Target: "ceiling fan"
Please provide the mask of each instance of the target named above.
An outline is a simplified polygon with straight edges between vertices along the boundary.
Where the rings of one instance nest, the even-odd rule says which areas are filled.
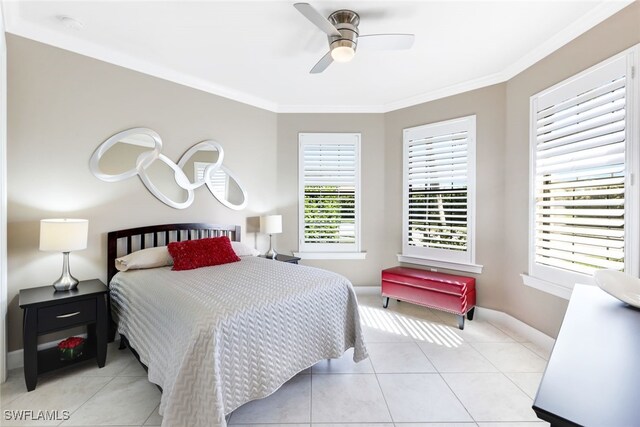
[[[342,62],[349,62],[354,56],[357,48],[375,50],[388,50],[409,49],[413,44],[415,38],[413,34],[376,34],[360,36],[358,28],[360,17],[356,12],[349,10],[338,10],[331,13],[327,19],[308,3],[295,3],[294,7],[316,26],[328,35],[330,49],[315,65],[309,72],[313,74],[322,73],[333,61]]]

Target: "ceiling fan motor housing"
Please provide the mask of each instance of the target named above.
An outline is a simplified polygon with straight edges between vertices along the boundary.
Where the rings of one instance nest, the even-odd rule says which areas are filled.
[[[357,45],[357,41],[359,33],[358,28],[360,18],[358,14],[350,10],[338,10],[331,14],[328,19],[339,32],[342,36],[328,36],[330,47],[332,50],[339,47],[344,47],[351,48],[355,52]]]

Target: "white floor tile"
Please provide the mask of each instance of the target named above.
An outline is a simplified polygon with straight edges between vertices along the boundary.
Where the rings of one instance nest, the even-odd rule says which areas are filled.
[[[144,424],[144,426],[161,426],[162,422],[162,415],[161,417],[158,411],[159,409],[159,404],[147,419]]]
[[[473,422],[451,423],[395,423],[395,427],[475,427],[478,425]]]
[[[311,425],[312,424],[302,423],[304,424],[298,423],[280,423],[274,424],[268,423],[270,424],[235,424],[234,427],[275,427],[279,426],[286,427],[310,427]]]
[[[546,366],[546,361],[519,343],[472,343],[473,347],[475,348],[502,372],[532,372],[539,373],[543,372]]]
[[[456,347],[451,347],[430,343],[419,343],[420,347],[430,360],[439,372],[498,372],[497,368],[494,366],[471,345],[464,343]]]
[[[543,373],[504,373],[510,379],[522,390],[531,398],[535,398],[536,394],[542,378]]]
[[[7,371],[7,378],[5,382],[1,384],[0,391],[0,406],[3,408],[22,394],[27,392],[24,376],[24,372],[22,368]]]
[[[321,427],[394,427],[425,427],[475,427],[472,415],[481,427],[540,427],[549,425],[536,418],[530,407],[550,352],[536,346],[517,335],[480,319],[465,322],[465,331],[458,330],[455,316],[402,302],[391,301],[388,309],[382,309],[380,296],[365,295],[359,298],[363,330],[371,358],[357,364],[352,362],[352,349],[339,359],[321,362],[299,374],[271,397],[243,405],[229,420],[233,427]],[[106,368],[98,369],[94,360],[40,376],[35,392],[26,393],[22,369],[11,370],[0,392],[1,409],[70,410],[72,419],[61,425],[87,426],[110,425],[160,426],[163,418],[158,414],[159,390],[147,381],[145,372],[128,349],[117,350],[118,342],[109,345]],[[57,425],[60,421],[28,423],[24,425]],[[23,425],[3,420],[2,425]]]
[[[458,330],[465,342],[472,343],[486,343],[484,342],[492,343],[515,342],[513,338],[506,334],[501,330],[489,323],[478,319],[472,321],[466,320],[464,330]]]
[[[148,375],[147,373],[140,363],[134,358],[117,376],[122,376],[147,377]]]
[[[362,328],[365,343],[376,343],[380,342],[384,343],[403,342],[413,342],[413,338],[409,334],[403,327],[401,331],[396,331],[376,326],[367,326],[362,322],[364,326]]]
[[[353,348],[347,350],[341,358],[335,359],[329,359],[321,361],[312,367],[312,373],[316,374],[354,373],[374,373],[370,359],[368,358],[357,363],[353,361]]]
[[[433,365],[420,349],[417,344],[413,343],[371,343],[366,346],[374,369],[376,373],[427,373],[436,371]]]
[[[72,414],[70,419],[62,424],[63,426],[72,425],[142,425],[159,404],[160,398],[160,391],[143,377],[116,377],[112,381]]]
[[[497,322],[488,322],[490,323],[494,326],[499,329],[513,339],[514,341],[522,343],[528,341],[528,338],[516,331],[511,329],[505,325],[501,324]]]
[[[522,344],[542,358],[548,361],[550,357],[551,353],[551,349],[546,349],[533,343],[529,342],[523,342]]]
[[[450,422],[472,421],[468,413],[443,380],[439,374],[379,374],[378,378],[394,422]]]
[[[49,411],[67,411],[71,414],[75,411],[108,383],[113,379],[109,377],[89,377],[74,376],[66,378],[60,378],[55,381],[39,381],[36,389],[30,392],[25,392],[6,405],[2,405],[2,409],[10,411],[15,410]],[[5,419],[3,414],[2,426],[27,425],[59,425],[61,420],[44,421],[40,420],[34,422],[29,420],[18,421]]]
[[[442,374],[444,379],[469,412],[475,421],[537,421],[538,419],[532,409],[532,400],[501,373],[457,373],[453,374]]]
[[[316,426],[319,427],[394,427],[394,423],[312,423],[312,427]]]
[[[493,423],[494,422],[486,423],[483,422],[478,424],[479,427],[549,427],[550,424],[546,422],[511,422],[503,423],[499,422]]]
[[[312,423],[327,423],[362,422],[368,423],[375,422],[388,422],[392,421],[375,374],[346,375],[312,375]]]
[[[230,425],[241,424],[266,423],[310,423],[311,397],[311,375],[297,375],[278,390],[270,396],[263,399],[253,401],[246,404],[235,410],[232,414],[230,421]]]

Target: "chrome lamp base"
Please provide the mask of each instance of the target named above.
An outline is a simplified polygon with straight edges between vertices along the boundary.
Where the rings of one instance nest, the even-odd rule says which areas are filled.
[[[270,233],[270,243],[269,250],[266,252],[265,257],[268,258],[272,259],[276,259],[277,253],[273,248],[272,245],[272,236]]]
[[[69,267],[69,252],[63,252],[63,268],[61,276],[52,284],[56,291],[68,291],[72,290],[76,288],[79,282],[76,278],[71,275]]]

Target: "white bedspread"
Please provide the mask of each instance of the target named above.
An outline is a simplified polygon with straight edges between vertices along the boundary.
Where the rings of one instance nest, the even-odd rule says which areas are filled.
[[[254,257],[243,257],[240,262],[180,272],[171,271],[170,267],[121,272],[112,279],[110,286],[112,307],[119,332],[125,335],[148,368],[149,380],[163,388],[160,409],[164,426],[226,426],[224,416],[248,401],[268,396],[297,373],[323,359],[340,357],[347,348],[354,347],[354,362],[367,357],[360,326],[356,297],[351,283],[345,277],[324,270]]]

